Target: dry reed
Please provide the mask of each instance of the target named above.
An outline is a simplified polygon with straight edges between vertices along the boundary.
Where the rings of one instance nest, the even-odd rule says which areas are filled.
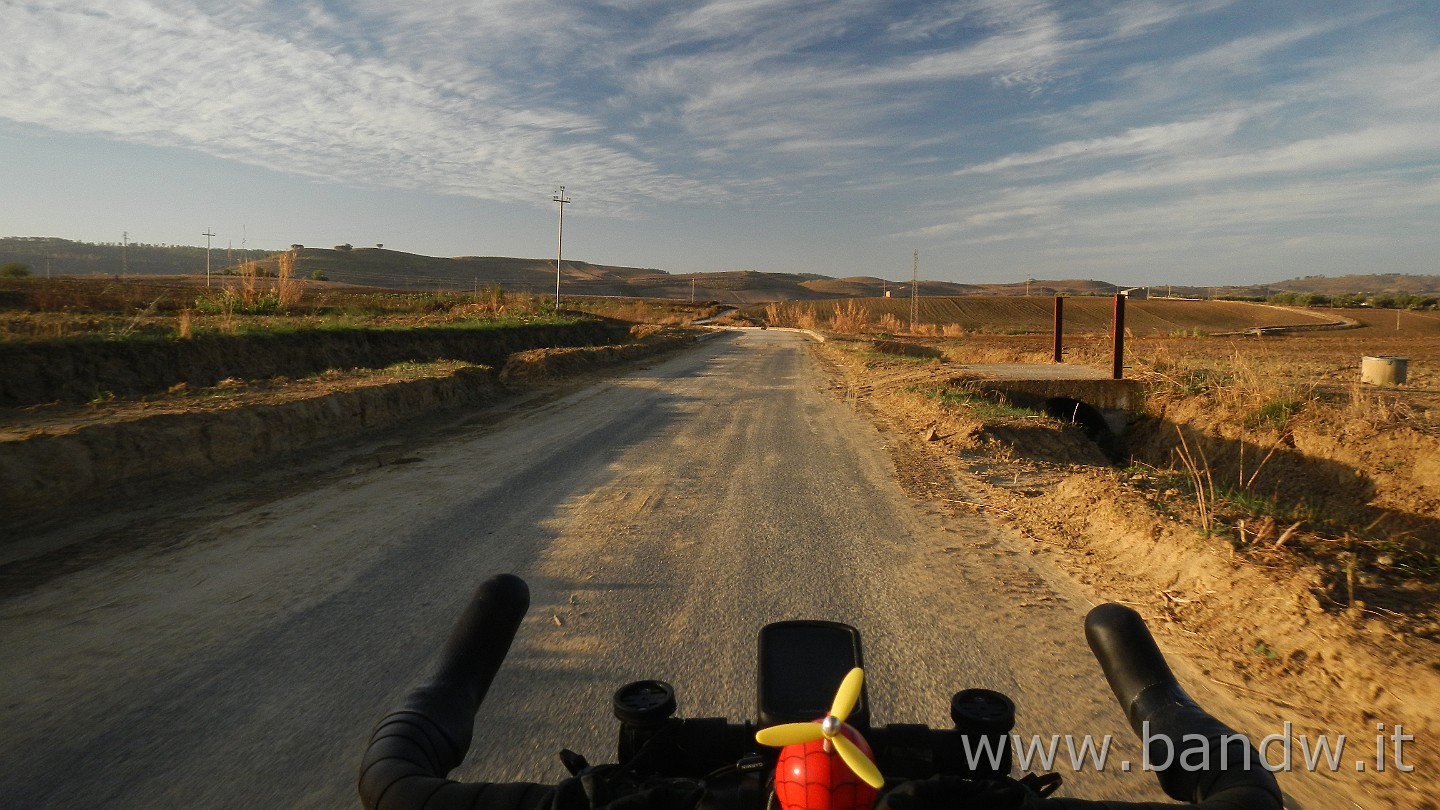
[[[239,274],[241,289],[241,302],[244,308],[248,310],[254,307],[259,298],[258,287],[259,266],[257,261],[245,261],[239,267]]]
[[[277,256],[277,274],[276,291],[278,307],[284,312],[299,304],[303,291],[303,284],[294,278],[293,274],[297,256],[295,250]]]

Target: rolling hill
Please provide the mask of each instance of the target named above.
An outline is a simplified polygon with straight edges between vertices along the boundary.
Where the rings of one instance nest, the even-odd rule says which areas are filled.
[[[680,274],[658,269],[603,265],[566,259],[562,274],[562,294],[708,300],[744,305],[781,300],[810,300],[843,298],[909,298],[911,283],[870,276],[835,278],[809,273],[763,273],[749,270]],[[296,246],[296,277],[322,276],[331,282],[405,290],[458,290],[500,286],[512,291],[554,293],[555,269],[552,259],[470,256],[439,258],[374,247],[320,248]],[[19,262],[30,267],[32,275],[204,276],[205,247],[138,244],[94,244],[47,237],[0,237],[0,264]],[[1252,286],[1173,286],[1152,288],[1152,295],[1190,298],[1229,297],[1261,299],[1282,291],[1333,294],[1440,293],[1440,275],[1383,275],[1315,276]],[[1075,296],[1111,295],[1121,288],[1109,281],[1086,279],[1034,280],[999,284],[921,280],[918,286],[921,297],[950,297],[971,295],[1048,297],[1060,294]],[[279,251],[238,251],[216,248],[211,253],[214,273],[247,259],[273,270]]]

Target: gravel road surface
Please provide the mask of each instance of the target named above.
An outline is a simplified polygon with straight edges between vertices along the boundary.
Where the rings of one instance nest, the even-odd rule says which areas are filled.
[[[677,685],[682,715],[741,718],[753,715],[755,634],[768,620],[821,618],[857,624],[864,636],[873,721],[948,724],[948,695],[969,685],[1006,691],[1020,706],[1017,733],[1115,735],[1114,757],[1137,760],[1136,773],[1065,773],[1070,796],[1160,798],[1082,639],[1085,595],[1028,554],[1028,542],[980,519],[947,516],[901,492],[887,436],[843,399],[802,335],[747,330],[546,401],[484,413],[387,454],[382,466],[340,454],[325,474],[199,501],[107,519],[0,548],[0,582],[0,794],[6,807],[351,807],[362,744],[374,723],[428,672],[439,644],[476,584],[495,572],[517,572],[532,585],[532,609],[478,719],[487,731],[458,776],[553,781],[564,775],[555,752],[568,746],[599,762],[613,757],[612,690],[631,679],[660,677]]]

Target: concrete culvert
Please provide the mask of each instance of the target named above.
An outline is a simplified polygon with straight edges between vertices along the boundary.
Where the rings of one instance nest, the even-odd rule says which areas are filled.
[[[1119,447],[1119,438],[1111,429],[1103,414],[1097,408],[1074,398],[1048,398],[1044,404],[1044,411],[1047,415],[1060,420],[1080,425],[1086,436],[1097,444],[1109,456],[1113,458]]]

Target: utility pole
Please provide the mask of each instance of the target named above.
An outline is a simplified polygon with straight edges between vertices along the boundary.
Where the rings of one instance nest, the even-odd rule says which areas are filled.
[[[910,333],[915,335],[918,317],[918,269],[919,257],[918,248],[913,251],[912,274],[911,296],[910,307]]]
[[[572,201],[565,196],[565,187],[561,185],[552,200],[558,203],[559,213],[559,220],[557,242],[556,283],[555,308],[558,314],[560,304],[561,267],[563,256],[563,220],[564,206]]]
[[[122,276],[128,275],[128,231],[122,232]]]
[[[207,236],[206,259],[206,285],[208,289],[211,285],[211,238],[215,235],[212,228],[207,228],[207,231],[201,234]]]
[[[696,279],[692,276],[692,287],[690,299],[690,303],[694,304],[696,295]]]

